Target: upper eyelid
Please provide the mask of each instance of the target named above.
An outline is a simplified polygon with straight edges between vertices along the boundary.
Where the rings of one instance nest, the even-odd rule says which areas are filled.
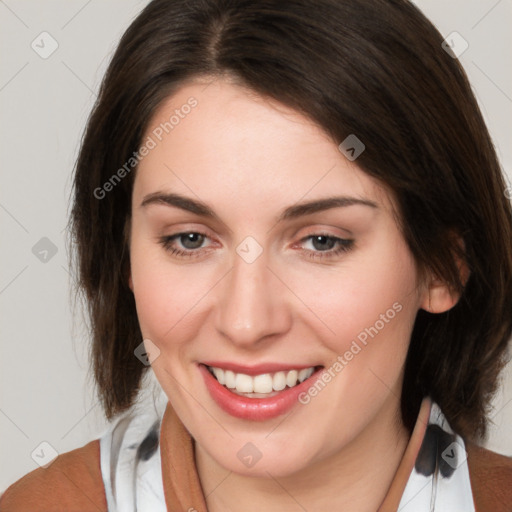
[[[319,236],[324,236],[330,239],[332,239],[339,243],[348,242],[354,242],[354,238],[346,238],[334,235],[323,233],[312,233],[301,238],[293,245],[305,243],[312,240],[314,237]],[[325,252],[327,253],[331,251],[324,251]],[[317,252],[321,252],[323,251],[319,251]]]
[[[306,231],[310,232],[305,237],[317,235],[321,235],[343,239],[348,239],[353,237],[354,235],[351,230],[344,228],[334,226],[326,227],[322,226],[318,223],[301,226],[300,228],[294,227],[289,228],[287,231],[293,230],[294,234],[296,234],[300,231]],[[209,233],[213,233],[210,228],[204,226],[204,224],[200,224],[201,227],[187,227],[183,228],[168,236],[173,236],[181,234],[194,233],[202,234],[211,238],[216,238]],[[335,234],[331,232],[332,229],[342,231],[346,234]],[[232,229],[228,231],[232,234]],[[184,224],[188,224],[190,223],[183,223]]]
[[[193,233],[194,234],[198,234],[212,241],[212,237],[208,235],[208,234],[201,231],[197,231],[191,230],[189,231],[181,231],[174,234],[161,237],[161,238],[174,241],[178,240],[181,236]],[[187,249],[185,250],[189,250],[193,251],[192,249]]]

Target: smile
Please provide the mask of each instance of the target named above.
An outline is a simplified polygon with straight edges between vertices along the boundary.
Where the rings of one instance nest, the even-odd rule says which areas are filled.
[[[197,365],[203,379],[208,393],[213,400],[222,410],[230,415],[244,420],[261,421],[272,419],[289,412],[294,408],[303,406],[297,397],[311,386],[324,368],[323,366],[313,366],[292,368],[293,366],[287,368],[283,365],[264,365],[260,367],[249,368],[227,363],[221,364],[203,363]]]
[[[251,397],[260,397],[284,390],[286,388],[292,388],[309,378],[315,372],[315,367],[299,369],[294,369],[287,371],[280,371],[273,373],[265,373],[253,376],[242,373],[236,373],[230,370],[225,370],[221,368],[207,366],[208,370],[210,371],[220,384],[236,393]]]

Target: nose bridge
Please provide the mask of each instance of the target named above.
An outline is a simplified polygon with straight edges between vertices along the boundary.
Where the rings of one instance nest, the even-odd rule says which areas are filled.
[[[254,252],[250,259],[239,250],[245,248],[241,243],[234,258],[232,271],[227,275],[218,305],[217,318],[217,329],[230,339],[234,344],[249,346],[270,335],[282,332],[288,328],[288,318],[285,301],[276,279],[267,267],[268,262],[266,256],[261,254],[254,258]]]

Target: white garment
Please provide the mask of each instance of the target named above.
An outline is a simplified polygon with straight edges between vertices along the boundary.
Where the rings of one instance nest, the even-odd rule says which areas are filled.
[[[100,439],[100,462],[108,508],[108,512],[167,512],[164,496],[161,467],[160,436],[161,421],[168,401],[161,396],[159,400],[154,402],[146,400],[136,404],[130,410],[115,421]]]
[[[166,396],[161,396],[153,404],[149,399],[139,403],[112,424],[108,430],[100,439],[101,467],[109,512],[167,512],[164,495],[162,478],[160,444],[161,423],[167,402]],[[415,466],[410,475],[397,512],[475,512],[464,443],[461,437],[454,434],[439,407],[434,403],[431,408],[428,427]]]
[[[412,471],[401,499],[398,512],[475,512],[475,508],[471,489],[465,444],[461,437],[454,434],[438,405],[433,403],[431,409],[427,430],[420,453],[417,458],[415,467]],[[430,454],[430,461],[435,464],[435,469],[430,475],[428,470],[423,470],[420,458],[427,458]],[[439,431],[434,426],[440,427]],[[428,434],[433,432],[434,436]]]

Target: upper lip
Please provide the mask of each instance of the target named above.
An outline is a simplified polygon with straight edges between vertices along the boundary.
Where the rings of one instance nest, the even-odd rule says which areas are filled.
[[[280,371],[299,370],[306,368],[317,367],[320,365],[310,364],[277,363],[270,362],[247,366],[232,362],[222,361],[203,361],[202,364],[211,367],[220,368],[226,370],[230,370],[236,373],[240,373],[252,376],[268,373],[275,373]]]

